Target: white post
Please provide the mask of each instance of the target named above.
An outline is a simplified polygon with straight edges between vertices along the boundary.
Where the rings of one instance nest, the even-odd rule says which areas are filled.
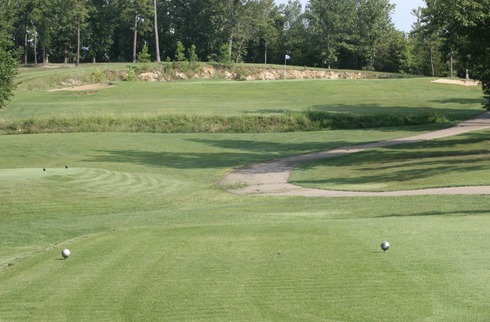
[[[284,74],[284,79],[286,79],[286,75],[287,71],[286,69],[287,67],[286,68],[287,64],[286,54],[284,57],[284,67],[285,65]]]

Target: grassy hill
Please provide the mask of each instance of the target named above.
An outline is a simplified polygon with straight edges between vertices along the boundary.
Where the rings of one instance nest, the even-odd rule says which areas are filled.
[[[441,196],[326,198],[236,196],[228,194],[217,183],[229,170],[251,163],[349,145],[402,137],[445,126],[481,112],[479,88],[435,84],[424,78],[379,80],[284,80],[263,82],[195,81],[153,83],[116,81],[114,87],[79,96],[71,92],[48,92],[46,88],[20,88],[8,108],[0,112],[0,124],[67,120],[72,123],[82,118],[85,125],[96,119],[119,120],[126,130],[104,127],[79,132],[0,135],[0,286],[0,320],[14,321],[37,320],[138,320],[329,321],[432,320],[439,321],[484,320],[490,315],[490,274],[487,267],[490,253],[485,246],[490,232],[490,201],[487,195]],[[238,119],[254,116],[272,116],[305,111],[324,111],[340,115],[417,114],[429,108],[443,121],[425,124],[322,131],[223,133],[154,133],[129,129],[127,121],[172,116],[200,117],[229,116]],[[460,171],[441,170],[443,175],[433,176],[435,163],[463,164],[461,152],[479,150],[479,154],[466,153],[466,164],[489,158],[488,131],[425,144],[404,145],[403,155],[393,159],[384,149],[336,160],[340,173],[349,174],[357,164],[363,164],[386,184],[397,184],[396,170],[425,154],[427,164],[417,163],[419,180],[425,176],[436,186],[458,183]],[[472,172],[481,184],[490,182],[486,162],[475,168],[465,167],[466,179],[470,181]],[[59,71],[38,70],[19,75],[40,83]],[[312,177],[337,183],[324,168]],[[382,240],[389,240],[392,246],[385,254],[380,248]],[[63,248],[69,248],[73,254],[65,261],[60,253]]]
[[[409,125],[446,125],[469,118],[480,112],[481,94],[478,88],[431,83],[431,79],[405,78],[376,79],[387,75],[350,73],[354,75],[366,75],[354,81],[347,79],[327,80],[323,79],[235,82],[217,78],[193,79],[185,81],[136,82],[122,81],[120,77],[111,76],[110,82],[107,75],[118,75],[124,72],[126,65],[115,64],[111,65],[88,65],[81,68],[30,69],[23,71],[19,77],[20,86],[9,107],[0,113],[0,132],[9,133],[78,132],[148,132],[152,133],[213,132],[267,132],[310,131],[330,129],[352,129]],[[110,84],[107,88],[80,89],[72,86],[95,82]],[[341,71],[295,70],[299,72],[346,73]],[[259,73],[270,68],[248,67],[250,73]],[[67,87],[72,90],[49,91]],[[148,65],[144,70],[155,70],[156,66],[151,69]]]

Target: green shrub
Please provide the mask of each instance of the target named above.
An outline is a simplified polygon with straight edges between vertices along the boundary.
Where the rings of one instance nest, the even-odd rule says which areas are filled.
[[[132,82],[137,81],[137,77],[136,72],[134,67],[130,66],[129,65],[126,71],[126,75],[124,75],[123,80],[126,81],[130,81]]]
[[[189,50],[188,48],[189,64],[189,69],[195,71],[197,70],[198,66],[198,57],[196,51],[196,46],[194,45],[193,44]]]
[[[245,68],[246,67],[240,66],[236,66],[233,70],[235,74],[235,80],[241,81],[245,81],[250,74],[250,71]]]
[[[103,81],[105,77],[105,73],[98,68],[96,68],[96,70],[92,73],[91,77],[93,81],[94,82],[98,83]]]
[[[227,44],[222,44],[220,48],[218,59],[218,61],[221,65],[225,67],[229,67],[233,66],[233,63],[229,54],[229,48]]]
[[[148,52],[148,46],[145,44],[142,49],[140,53],[137,54],[137,62],[140,63],[147,63],[151,62],[151,57],[149,53]]]

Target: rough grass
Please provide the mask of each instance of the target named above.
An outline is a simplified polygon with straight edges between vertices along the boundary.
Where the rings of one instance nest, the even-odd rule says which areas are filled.
[[[188,115],[167,115],[139,117],[135,116],[88,116],[72,118],[68,117],[31,118],[24,120],[0,120],[0,134],[68,133],[73,132],[121,132],[144,133],[248,133],[310,131],[349,129],[358,129],[413,125],[442,125],[448,121],[434,112],[424,111],[414,115],[381,115],[361,116],[341,115],[324,112],[313,112],[308,110],[303,112],[286,113],[278,115],[212,116]]]

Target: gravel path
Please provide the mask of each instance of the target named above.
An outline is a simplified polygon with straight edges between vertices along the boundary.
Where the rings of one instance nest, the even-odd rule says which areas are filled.
[[[490,194],[490,186],[458,187],[382,192],[357,192],[326,190],[301,187],[288,183],[288,179],[294,166],[305,161],[327,158],[364,151],[369,149],[423,141],[437,139],[469,132],[481,130],[490,128],[490,112],[486,112],[473,119],[464,122],[454,127],[415,136],[367,144],[344,147],[327,151],[297,156],[255,164],[234,170],[222,179],[221,184],[234,187],[227,190],[231,193],[242,195],[270,195],[293,196],[322,197],[380,196],[425,195],[470,194]]]

